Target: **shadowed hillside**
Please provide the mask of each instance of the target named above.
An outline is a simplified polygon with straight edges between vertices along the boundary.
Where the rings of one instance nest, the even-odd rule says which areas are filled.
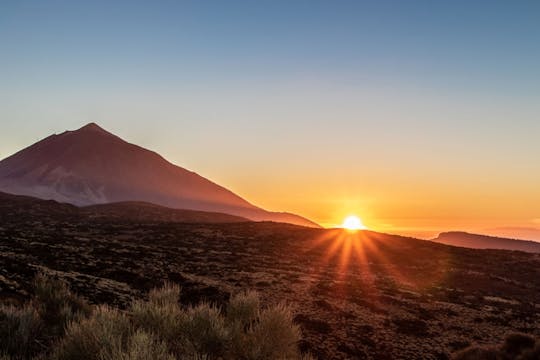
[[[205,223],[247,222],[250,220],[240,217],[226,214],[188,210],[184,210],[172,209],[152,204],[140,202],[130,202],[94,205],[80,208],[69,204],[62,204],[52,200],[42,200],[31,197],[18,195],[8,194],[0,192],[0,210],[4,214],[9,214],[9,216],[14,216],[30,209],[34,215],[38,215],[45,219],[60,217],[67,220],[85,218],[96,220],[102,219],[106,221],[111,221],[115,219],[121,219],[122,221],[141,222],[172,222]]]

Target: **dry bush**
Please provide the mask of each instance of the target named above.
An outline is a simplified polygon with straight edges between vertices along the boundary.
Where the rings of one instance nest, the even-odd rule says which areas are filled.
[[[149,292],[149,302],[155,305],[162,306],[178,306],[180,295],[181,290],[179,286],[173,283],[166,282],[161,288],[157,288],[153,289]]]
[[[259,360],[284,359],[309,359],[298,352],[297,343],[300,338],[299,327],[293,324],[292,310],[282,304],[261,310],[259,296],[253,292],[245,292],[232,297],[224,314],[216,305],[204,303],[186,308],[181,307],[179,303],[180,287],[168,283],[163,288],[151,290],[148,301],[136,300],[125,313],[107,306],[91,307],[70,292],[65,283],[39,275],[35,282],[35,298],[23,308],[0,306],[0,360],[30,359],[34,355],[53,360],[148,360],[152,359],[161,360],[187,359],[196,360],[232,359]],[[42,329],[47,329],[47,335],[40,334]],[[39,350],[35,344],[41,344]]]
[[[108,359],[113,354],[121,349],[125,349],[128,339],[132,333],[132,326],[128,318],[118,311],[107,306],[99,306],[91,317],[70,323],[67,329],[64,337],[58,345],[53,354],[52,358],[59,360],[75,360],[79,359],[98,360]]]
[[[533,348],[525,349],[521,354],[519,358],[519,360],[536,360],[540,359],[540,339],[538,340],[537,340]]]
[[[182,325],[182,333],[184,340],[185,347],[184,349],[188,355],[205,355],[212,359],[221,357],[224,353],[229,341],[229,332],[226,327],[224,318],[217,307],[207,303],[203,303],[187,309],[185,322]]]
[[[166,344],[158,339],[153,335],[140,330],[138,330],[129,337],[125,348],[116,348],[111,353],[103,354],[101,360],[176,360],[169,352]]]
[[[254,340],[256,359],[279,359],[281,358],[288,359],[299,358],[297,344],[300,339],[300,330],[298,326],[293,324],[293,315],[291,309],[286,306],[281,304],[262,311],[258,322],[253,328],[252,333]]]
[[[260,309],[260,300],[257,293],[252,291],[247,291],[232,297],[231,298],[227,306],[227,321],[232,324],[236,323],[243,328],[250,325],[258,318]]]
[[[236,359],[297,359],[301,358],[298,350],[297,343],[300,339],[300,332],[298,326],[294,325],[292,311],[286,305],[279,305],[262,310],[260,308],[259,299],[256,293],[250,292],[232,297],[227,309],[227,319],[231,330],[231,339],[227,358]]]
[[[13,306],[8,306],[0,305],[0,354],[7,358],[8,356],[17,359],[25,359],[30,358],[32,354],[36,349],[36,340],[43,326],[38,313],[32,306],[26,306],[22,308],[17,308]]]
[[[503,360],[498,350],[493,348],[476,346],[474,347],[469,347],[458,352],[453,356],[453,360]]]
[[[497,347],[492,347],[472,346],[462,350],[453,355],[454,360],[508,360],[512,359],[523,360],[536,360],[540,359],[540,339],[536,339],[530,335],[518,333],[514,333],[507,335],[503,344]]]
[[[159,289],[153,289],[149,295],[149,301],[138,300],[133,302],[129,311],[133,325],[137,328],[152,334],[160,340],[165,342],[172,353],[179,354],[185,346],[183,342],[183,332],[182,328],[187,316],[178,303],[180,292],[180,287],[167,284]]]
[[[513,333],[508,335],[505,339],[505,341],[500,350],[506,357],[511,358],[518,358],[525,350],[529,350],[535,348],[535,341],[534,337],[525,334],[517,333]]]
[[[63,281],[46,276],[42,274],[38,274],[34,281],[34,291],[35,297],[33,302],[34,306],[39,312],[42,319],[47,325],[47,330],[50,336],[57,336],[62,335],[66,327],[69,323],[82,317],[89,316],[91,312],[91,307],[81,298],[71,293],[68,286]]]

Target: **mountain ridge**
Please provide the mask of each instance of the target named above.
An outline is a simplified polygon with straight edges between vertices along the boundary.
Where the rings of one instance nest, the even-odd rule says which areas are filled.
[[[477,249],[491,249],[512,250],[529,252],[534,253],[540,253],[540,242],[529,240],[506,238],[489,235],[475,234],[463,231],[450,231],[440,233],[436,238],[429,240],[453,246],[458,246]]]

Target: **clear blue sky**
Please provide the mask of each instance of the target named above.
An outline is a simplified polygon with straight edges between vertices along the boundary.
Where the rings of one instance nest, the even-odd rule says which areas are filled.
[[[446,227],[452,220],[476,229],[498,225],[537,227],[540,217],[540,1],[40,1],[5,1],[0,2],[0,159],[49,134],[95,122],[133,142],[158,151],[173,162],[199,172],[267,208],[296,211],[328,225],[345,212],[360,212],[368,221],[398,229]],[[404,213],[416,214],[417,222],[408,221]],[[419,188],[428,200],[417,201]],[[485,204],[471,207],[470,201]]]

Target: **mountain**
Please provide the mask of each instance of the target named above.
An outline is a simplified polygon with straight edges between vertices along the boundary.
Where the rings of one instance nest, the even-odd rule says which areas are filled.
[[[540,253],[540,244],[539,242],[488,236],[455,231],[453,232],[446,232],[442,233],[436,238],[431,240],[433,241],[449,245],[480,249],[493,249],[516,250],[534,253]]]
[[[79,221],[82,217],[90,220],[117,221],[153,222],[158,223],[164,222],[185,223],[230,223],[249,222],[248,219],[228,214],[190,210],[172,209],[153,204],[141,202],[126,202],[94,205],[80,208],[70,204],[60,203],[53,200],[44,200],[27,196],[9,194],[0,192],[0,217],[5,218],[16,217],[23,218],[31,216],[47,221],[52,219],[68,221]]]
[[[80,206],[131,201],[146,202],[176,209],[185,209],[229,214],[257,221],[268,221],[283,222],[312,227],[319,227],[316,223],[294,214],[277,212],[270,212],[255,206],[227,189],[197,174],[169,162],[156,153],[127,142],[103,129],[93,122],[75,131],[67,131],[58,135],[52,135],[5,159],[0,162],[0,191],[14,194],[25,195],[67,203]]]

